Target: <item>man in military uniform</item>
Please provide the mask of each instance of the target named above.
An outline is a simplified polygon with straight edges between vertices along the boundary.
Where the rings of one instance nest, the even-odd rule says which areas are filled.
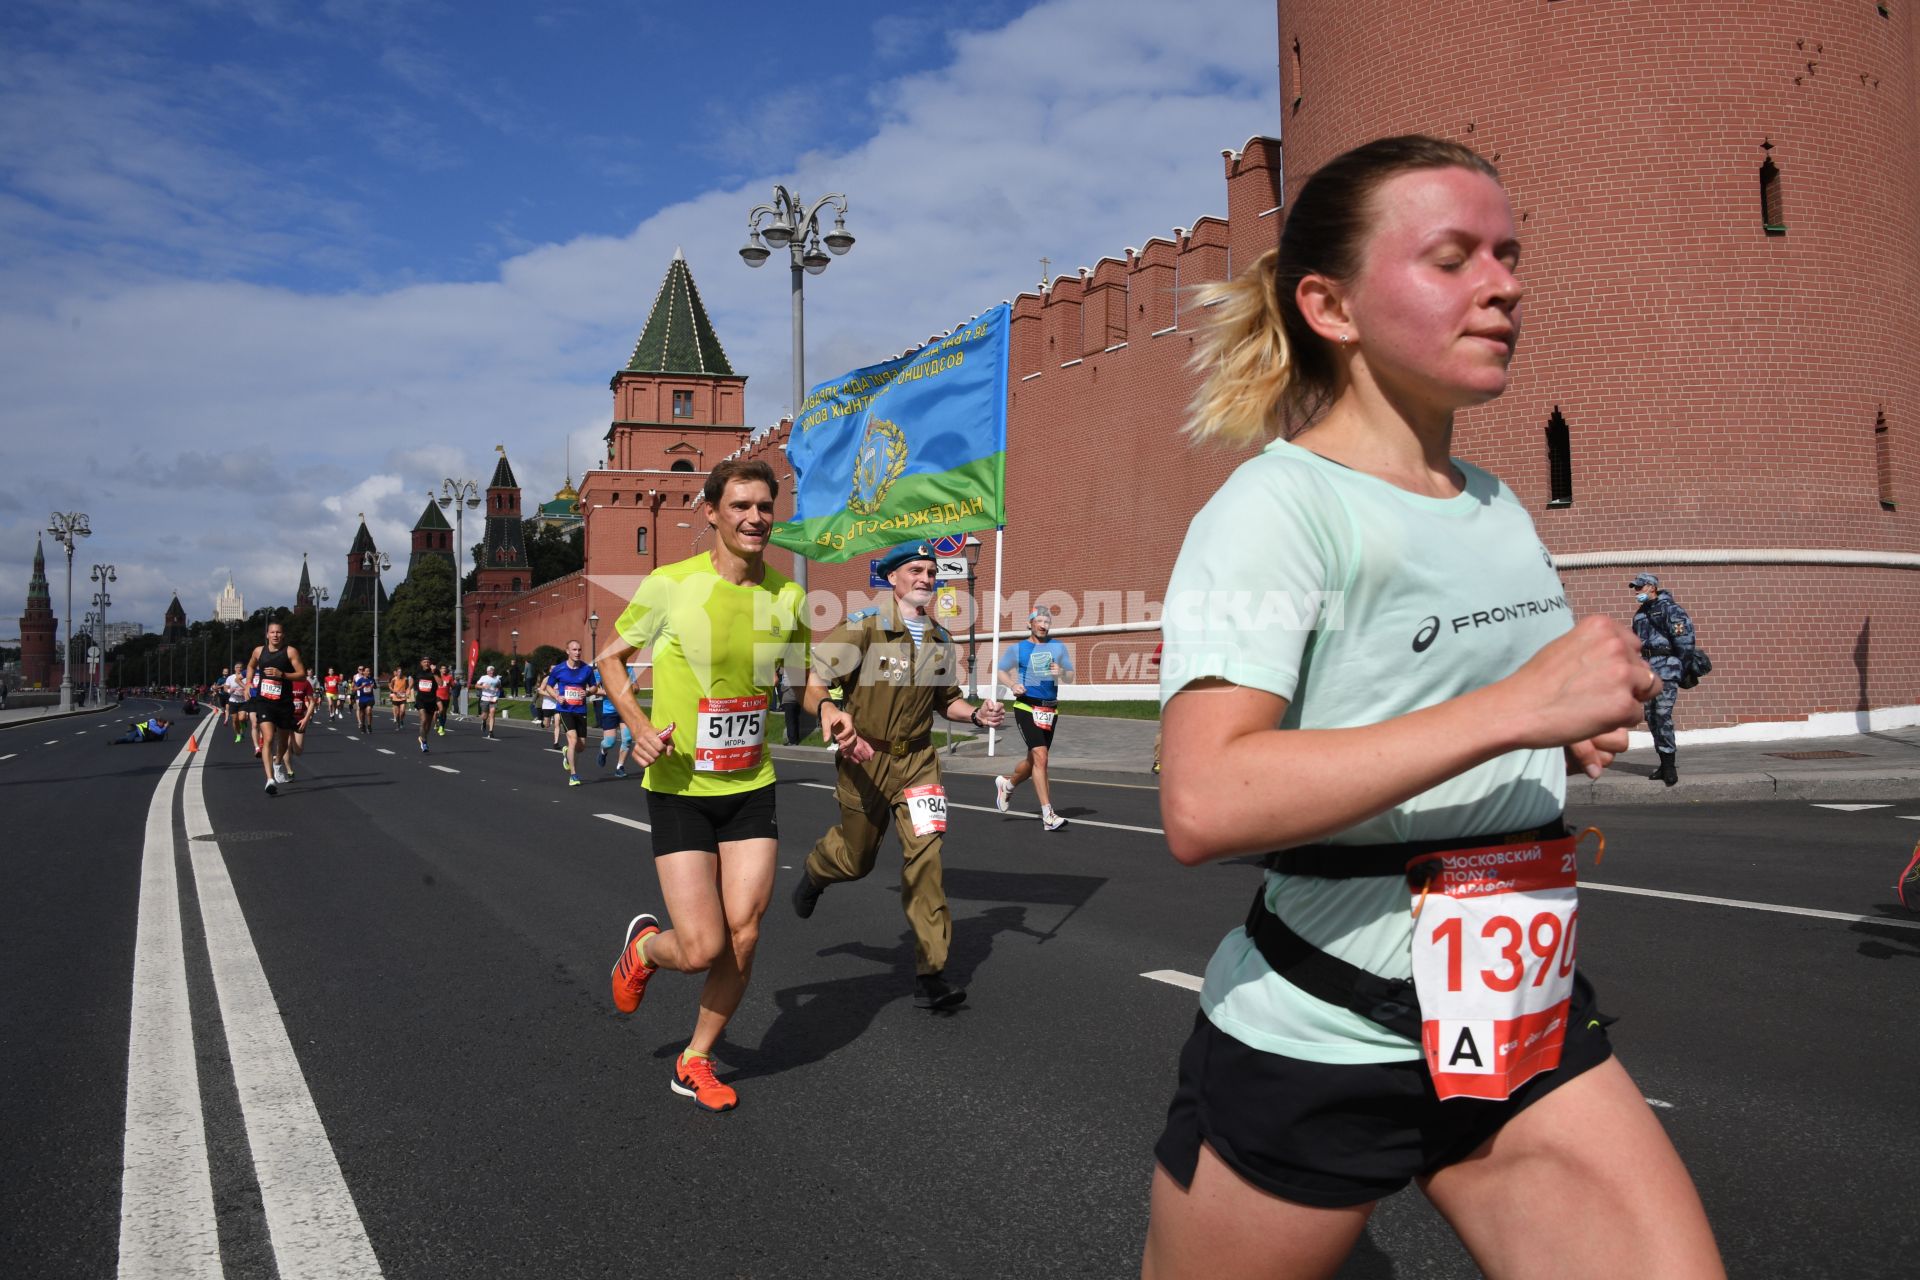
[[[795,912],[809,918],[828,884],[861,879],[872,870],[891,815],[903,845],[902,902],[916,940],[916,1005],[933,1010],[950,1010],[965,1001],[965,993],[943,977],[951,938],[951,920],[943,888],[941,851],[947,808],[931,732],[934,712],[983,727],[1000,726],[1004,710],[991,698],[975,709],[960,692],[958,652],[949,634],[927,613],[936,589],[936,555],[927,543],[894,547],[878,563],[893,592],[877,608],[857,611],[813,649],[813,662],[803,700],[807,712],[818,716],[823,735],[837,748],[838,798],[843,820],[812,848],[794,893]]]
[[[1673,726],[1673,709],[1687,657],[1693,650],[1695,639],[1693,624],[1685,610],[1676,603],[1669,591],[1661,589],[1656,575],[1640,572],[1629,584],[1639,605],[1631,623],[1641,643],[1642,654],[1663,684],[1656,698],[1643,706],[1661,764],[1651,778],[1671,787],[1677,783],[1676,748]]]

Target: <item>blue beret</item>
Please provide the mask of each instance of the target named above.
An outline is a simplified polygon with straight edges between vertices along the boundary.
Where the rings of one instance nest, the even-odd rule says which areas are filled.
[[[907,563],[917,560],[925,560],[938,564],[938,559],[930,545],[924,542],[900,544],[888,551],[878,562],[878,571],[884,578]]]

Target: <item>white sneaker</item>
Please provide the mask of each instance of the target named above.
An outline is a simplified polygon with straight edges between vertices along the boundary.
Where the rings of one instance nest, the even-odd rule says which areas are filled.
[[[996,808],[1002,812],[1008,812],[1010,805],[1010,799],[1013,789],[1013,785],[1009,779],[1003,776],[996,776],[994,780],[996,791]]]
[[[1055,813],[1047,813],[1042,816],[1043,829],[1047,831],[1056,831],[1062,829],[1068,824],[1066,819]]]
[[[284,784],[290,780],[286,769],[284,765],[276,762],[273,767],[274,782]]]

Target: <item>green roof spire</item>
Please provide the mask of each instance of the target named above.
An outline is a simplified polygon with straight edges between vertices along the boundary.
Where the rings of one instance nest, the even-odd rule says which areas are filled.
[[[734,372],[709,319],[683,255],[677,248],[626,370],[631,372],[734,376]]]

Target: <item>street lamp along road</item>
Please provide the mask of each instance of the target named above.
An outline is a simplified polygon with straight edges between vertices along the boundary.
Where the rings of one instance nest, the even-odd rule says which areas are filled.
[[[459,687],[459,714],[464,718],[468,713],[468,696],[467,681],[461,677],[466,660],[463,644],[463,600],[461,558],[464,546],[463,513],[466,508],[477,508],[481,505],[480,490],[476,481],[445,478],[439,497],[429,491],[429,498],[438,502],[443,510],[452,509],[455,522],[455,575],[456,597],[454,675]]]
[[[373,650],[373,670],[377,680],[381,678],[382,671],[379,655],[380,632],[379,617],[379,602],[382,589],[381,575],[392,568],[391,559],[387,553],[369,549],[362,553],[362,566],[375,574],[376,581],[373,593],[374,611]]]
[[[510,674],[510,681],[517,690],[520,686],[521,682],[518,649],[518,642],[520,634],[517,628],[510,631],[512,643],[512,654]]]
[[[107,648],[104,637],[105,633],[107,610],[111,603],[108,586],[117,581],[117,568],[111,564],[94,564],[91,571],[91,579],[98,587],[92,600],[99,616],[99,629],[94,641],[101,649],[102,654],[96,702],[104,701],[104,679]]]
[[[315,692],[324,688],[324,669],[321,663],[321,626],[327,601],[331,598],[327,587],[320,586],[312,588],[311,595],[315,610],[314,623],[315,640],[313,661],[308,684],[313,687],[308,696],[313,697]]]
[[[54,512],[51,517],[49,531],[66,550],[67,567],[65,625],[65,647],[62,653],[62,678],[59,707],[61,713],[72,712],[71,649],[73,630],[72,597],[72,563],[77,540],[91,536],[89,516],[81,512]]]
[[[748,266],[756,268],[766,263],[771,253],[766,244],[790,249],[792,316],[792,419],[796,430],[806,387],[804,372],[804,274],[820,275],[831,263],[828,251],[835,256],[845,254],[856,241],[846,229],[847,198],[841,193],[828,194],[808,208],[804,200],[781,185],[775,185],[773,203],[756,206],[748,215],[748,242],[738,252]],[[807,560],[796,552],[792,579],[804,592],[807,586]],[[821,210],[830,206],[836,210],[834,229],[822,235],[818,220]]]

